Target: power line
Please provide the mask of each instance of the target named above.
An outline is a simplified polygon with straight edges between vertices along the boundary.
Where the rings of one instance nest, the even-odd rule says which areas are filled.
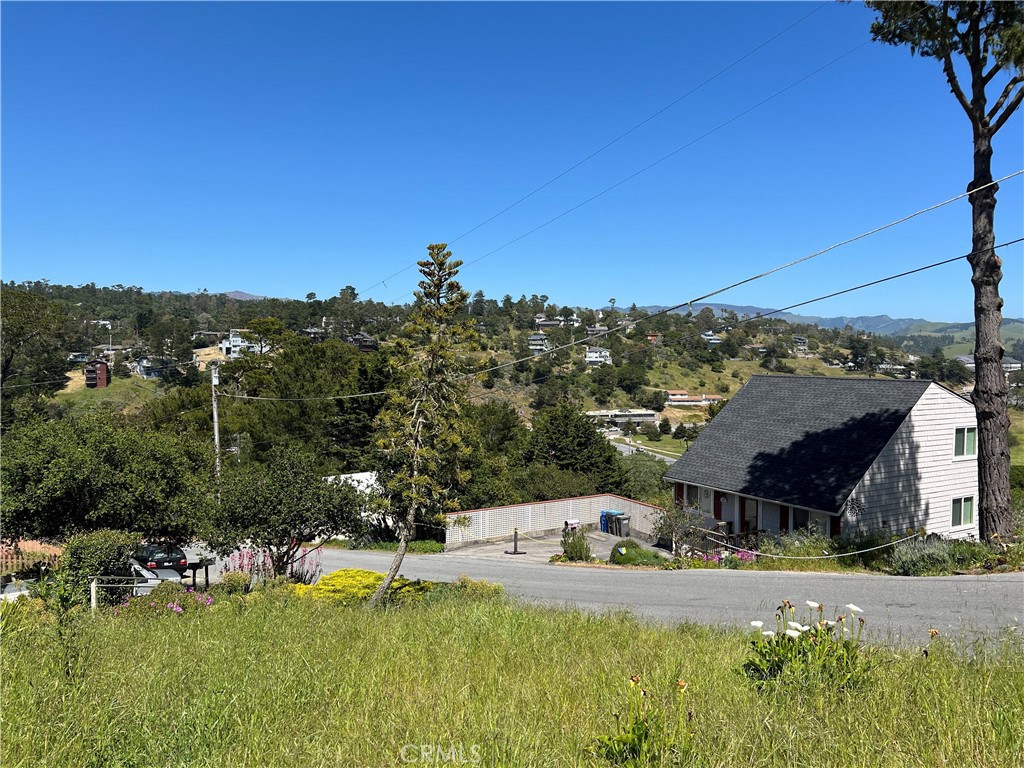
[[[872,42],[870,38],[855,46],[774,93],[663,156],[589,197],[498,247],[472,260],[465,262],[465,266],[471,266],[495,254],[535,233],[594,201],[622,185],[643,174],[690,147],[791,90],[822,71],[828,68]],[[391,300],[392,305],[412,292],[407,292]]]
[[[946,259],[838,291],[810,299],[754,317],[738,320],[736,324],[750,322],[831,298],[949,264],[969,257],[980,251],[974,251]],[[531,361],[544,356],[585,343],[589,344],[596,338],[619,332],[619,328],[610,328],[589,338],[574,341],[531,356],[510,361],[463,375],[459,380],[469,380],[488,373],[510,367],[518,363]],[[341,399],[349,399],[390,394],[389,390],[375,392],[350,394],[342,396],[299,398],[279,398],[271,397],[217,394],[243,399],[273,401],[297,401],[314,400],[327,401]],[[691,305],[701,299],[691,299],[655,312],[637,321],[638,325],[657,317]],[[993,246],[993,250],[1010,246],[1024,241],[1024,236]],[[720,294],[720,290],[708,295]]]
[[[511,210],[622,140],[723,75],[828,5],[827,1],[821,4],[725,67],[606,143],[597,149],[520,198],[458,236],[447,242],[450,246]],[[387,282],[416,266],[415,261],[385,278],[359,291],[364,292]]]
[[[786,308],[761,315],[761,317],[773,315],[794,308],[823,300],[929,269],[944,265],[970,256],[977,252],[972,252],[928,265],[903,273],[884,278],[855,287],[812,299]],[[571,342],[533,356],[512,361],[478,371],[462,378],[468,378],[498,370],[581,344],[591,342],[595,339],[618,332],[618,328],[610,328],[588,338]],[[638,321],[637,324],[691,305],[708,297],[716,295],[728,289],[723,288],[701,297],[677,304],[652,313]],[[781,267],[735,284],[740,285],[786,267]],[[1024,238],[1020,238],[992,247],[1001,248],[1021,242]],[[739,322],[747,322],[760,318],[754,317]]]

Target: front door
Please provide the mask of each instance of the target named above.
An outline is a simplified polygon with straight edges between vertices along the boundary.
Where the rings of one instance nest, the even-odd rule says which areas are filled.
[[[741,498],[741,533],[755,532],[758,528],[757,511],[757,500],[749,498]]]

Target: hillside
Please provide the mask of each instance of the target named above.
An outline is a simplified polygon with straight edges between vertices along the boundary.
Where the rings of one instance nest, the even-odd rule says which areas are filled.
[[[915,318],[894,318],[887,315],[865,316],[837,316],[829,317],[781,312],[772,316],[790,323],[813,324],[821,328],[842,329],[848,325],[855,329],[882,335],[949,334],[974,336],[974,323],[952,323]],[[775,309],[746,305],[737,305],[713,303],[693,304],[694,315],[707,306],[720,315],[724,311],[731,311],[742,317],[764,315],[775,312]],[[1004,341],[1024,338],[1024,318],[1005,318],[1001,327]],[[651,305],[642,308],[650,312],[663,311],[666,306]],[[682,309],[676,313],[685,314],[688,310]]]

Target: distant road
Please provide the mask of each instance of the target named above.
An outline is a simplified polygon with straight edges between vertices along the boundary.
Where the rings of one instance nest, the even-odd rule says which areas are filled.
[[[628,455],[637,452],[635,446],[619,443],[612,441],[611,443],[617,450],[626,455]],[[676,459],[671,457],[661,455],[652,450],[645,448],[644,452],[669,464],[673,464]]]
[[[1024,619],[1024,573],[920,578],[867,575],[715,570],[643,571],[561,566],[524,561],[520,558],[492,554],[473,556],[473,547],[441,555],[407,556],[400,571],[404,577],[451,581],[461,574],[503,584],[509,593],[532,602],[572,606],[595,611],[627,609],[642,617],[669,623],[692,622],[749,628],[749,621],[760,620],[771,627],[775,608],[786,597],[803,610],[806,599],[823,602],[830,617],[834,608],[852,603],[864,610],[867,637],[873,642],[897,645],[926,645],[930,627],[953,639],[993,636],[1011,626],[1020,633]],[[341,568],[362,568],[385,573],[391,563],[391,553],[330,549],[323,552],[324,573]]]

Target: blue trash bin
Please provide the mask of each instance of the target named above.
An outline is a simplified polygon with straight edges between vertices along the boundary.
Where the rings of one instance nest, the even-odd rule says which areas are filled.
[[[608,532],[608,518],[609,512],[606,510],[602,510],[600,513],[600,530],[603,534]]]

